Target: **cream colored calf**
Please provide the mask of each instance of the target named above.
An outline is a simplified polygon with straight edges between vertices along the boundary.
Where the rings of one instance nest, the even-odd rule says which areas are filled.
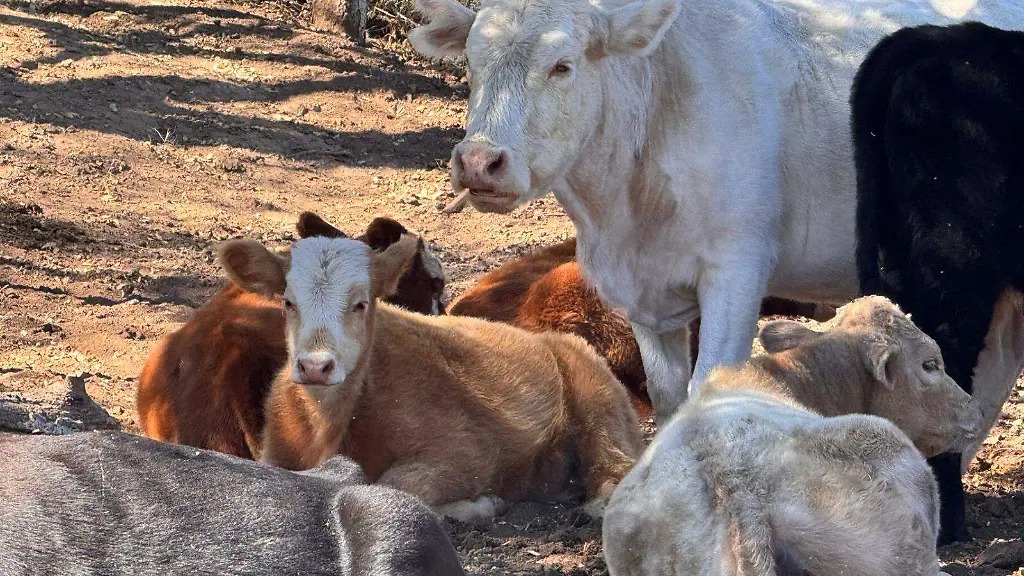
[[[938,527],[938,499],[935,481],[922,453],[927,457],[968,442],[976,435],[981,415],[977,406],[945,373],[938,347],[886,299],[868,296],[843,307],[832,329],[822,334],[790,321],[767,324],[759,336],[769,355],[756,357],[737,369],[719,368],[681,409],[615,491],[605,514],[604,545],[610,572],[615,575],[758,575],[933,576],[939,573],[935,549]]]

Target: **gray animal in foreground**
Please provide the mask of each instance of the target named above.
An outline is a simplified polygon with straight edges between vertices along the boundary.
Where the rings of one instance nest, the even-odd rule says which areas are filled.
[[[171,445],[117,432],[98,432],[56,436],[0,436],[0,576],[103,574],[160,575],[447,575],[464,574],[450,541],[432,513],[412,496],[389,488],[366,485],[361,469],[347,458],[336,457],[304,473],[289,472],[207,450]]]
[[[821,334],[789,320],[769,323],[759,336],[769,355],[756,357],[738,368],[718,368],[669,423],[614,492],[604,515],[604,550],[611,575],[647,575],[726,576],[755,575],[934,576],[940,573],[935,543],[939,526],[937,485],[924,458],[971,440],[978,430],[981,414],[976,403],[945,374],[938,346],[893,305],[882,297],[865,297],[842,308],[833,329]]]

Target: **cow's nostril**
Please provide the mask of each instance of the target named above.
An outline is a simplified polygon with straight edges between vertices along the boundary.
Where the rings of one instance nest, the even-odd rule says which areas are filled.
[[[322,374],[327,375],[333,372],[335,365],[334,360],[330,360],[322,367]]]
[[[306,367],[302,361],[298,361],[297,363],[298,365],[298,369],[300,374],[305,374],[306,372]]]
[[[498,173],[503,167],[505,163],[505,153],[503,152],[498,154],[497,158],[489,163],[486,168],[487,174],[494,175]]]

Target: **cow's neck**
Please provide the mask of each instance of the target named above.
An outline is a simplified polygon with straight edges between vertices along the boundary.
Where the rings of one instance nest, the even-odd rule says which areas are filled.
[[[637,225],[650,226],[672,211],[664,209],[675,203],[674,192],[659,160],[667,135],[686,113],[682,108],[687,82],[686,67],[679,63],[667,63],[668,51],[658,50],[649,57],[628,59],[610,58],[601,61],[600,115],[594,131],[585,142],[577,163],[567,176],[565,188],[555,190],[556,197],[576,226],[581,242],[610,241],[611,237],[626,241]],[[674,78],[669,82],[665,77],[671,67]]]
[[[751,360],[749,366],[764,377],[763,382],[769,382],[780,391],[805,406],[826,416],[863,412],[869,407],[870,387],[871,383],[860,351],[854,349],[851,343],[843,341],[825,341],[773,354],[760,356]]]

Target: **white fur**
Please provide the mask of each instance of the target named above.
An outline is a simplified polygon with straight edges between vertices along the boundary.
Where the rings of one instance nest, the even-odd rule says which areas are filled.
[[[938,505],[935,481],[924,459],[905,435],[888,420],[870,415],[851,415],[828,418],[753,391],[741,390],[696,394],[656,436],[655,441],[613,494],[604,515],[603,536],[605,558],[611,575],[684,576],[733,576],[775,574],[773,553],[786,549],[807,564],[808,573],[859,576],[932,576],[938,573],[935,542],[938,526]],[[878,452],[846,439],[851,432],[878,438]]]
[[[509,154],[502,190],[522,203],[553,191],[577,228],[579,260],[605,301],[626,311],[631,321],[666,339],[664,345],[643,347],[652,396],[667,400],[656,407],[659,421],[665,421],[685,394],[680,389],[690,368],[656,369],[680,361],[656,352],[687,341],[680,332],[698,311],[702,317],[700,350],[690,387],[700,384],[714,366],[741,362],[749,356],[760,300],[767,294],[809,301],[844,303],[858,293],[854,256],[855,174],[849,127],[849,91],[855,71],[871,46],[903,25],[955,22],[950,13],[1011,30],[1024,27],[1024,2],[981,0],[962,10],[965,3],[952,0],[663,0],[631,4],[611,0],[598,4],[583,0],[484,0],[466,39],[466,55],[473,78],[465,142],[487,142]],[[421,0],[420,7],[431,21],[468,17],[448,0]],[[626,56],[611,56],[641,33],[653,31],[652,42]],[[570,76],[548,77],[550,65],[561,60],[574,64]],[[415,44],[427,54],[442,48]],[[459,167],[453,163],[453,184],[460,180]],[[413,34],[423,41],[429,26]],[[661,22],[671,25],[659,40]]]
[[[447,516],[468,524],[483,524],[490,523],[499,514],[507,510],[507,505],[501,498],[493,495],[483,495],[474,500],[463,500],[454,502],[437,507],[437,511],[440,515]]]
[[[438,59],[459,54],[465,49],[465,34],[467,34],[475,15],[471,10],[458,3],[447,0],[417,0],[417,7],[421,13],[428,14],[432,26],[418,28],[412,31],[409,36],[410,41],[417,50],[429,57]]]
[[[351,239],[312,237],[294,242],[291,251],[291,265],[286,277],[287,288],[284,296],[293,302],[297,311],[289,314],[289,327],[287,331],[287,342],[290,358],[302,359],[311,355],[333,357],[337,366],[326,383],[339,384],[354,369],[362,350],[360,343],[349,334],[343,321],[345,314],[354,303],[353,297],[370,298],[370,249],[365,243]],[[300,381],[297,363],[291,367],[293,381]]]

